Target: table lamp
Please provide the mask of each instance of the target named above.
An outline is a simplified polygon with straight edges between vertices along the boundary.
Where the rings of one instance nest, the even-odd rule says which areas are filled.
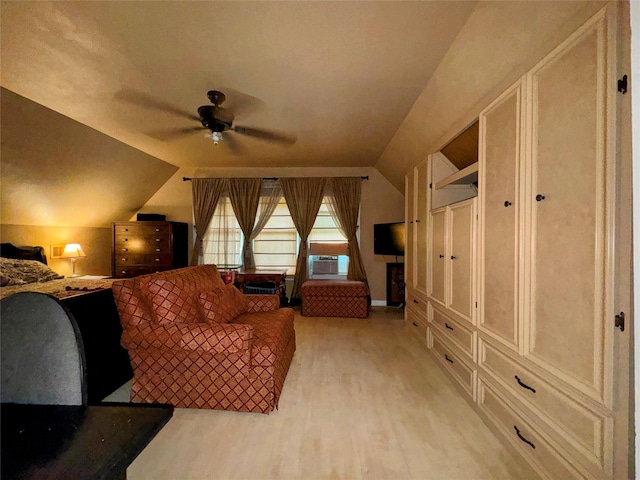
[[[80,245],[76,243],[71,244],[66,244],[63,252],[61,258],[70,258],[72,265],[72,277],[78,276],[75,272],[75,263],[77,258],[81,258],[86,256],[82,249]]]

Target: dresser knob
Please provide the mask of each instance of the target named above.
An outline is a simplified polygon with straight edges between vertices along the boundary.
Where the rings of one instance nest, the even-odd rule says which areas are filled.
[[[157,251],[155,252],[159,252],[162,250],[159,248],[154,249]]]
[[[541,201],[545,199],[545,196],[540,194],[536,195],[536,201],[540,202]]]
[[[160,232],[160,229],[158,228],[155,229],[156,232]]]
[[[121,261],[126,262],[127,260],[127,258],[122,258]]]
[[[160,242],[162,240],[160,238],[156,238],[155,240],[156,242]]]
[[[160,259],[158,258],[155,259],[156,262],[160,262]]]
[[[127,252],[128,250],[128,248],[124,248],[123,247],[122,252]]]
[[[122,231],[124,232],[128,232],[129,231],[128,228],[123,228]]]
[[[512,205],[512,203],[508,201],[505,201],[504,204],[505,207],[508,207]]]

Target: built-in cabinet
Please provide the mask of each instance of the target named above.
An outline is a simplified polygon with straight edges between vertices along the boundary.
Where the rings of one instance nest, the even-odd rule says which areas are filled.
[[[614,329],[615,262],[614,225],[621,215],[629,215],[630,205],[616,204],[615,94],[615,5],[607,6],[479,114],[478,199],[472,199],[429,210],[425,240],[420,239],[423,231],[413,227],[414,245],[426,240],[427,249],[413,248],[411,261],[416,273],[426,267],[426,291],[422,291],[422,281],[413,281],[415,305],[407,304],[407,325],[426,337],[426,346],[494,431],[523,455],[543,478],[622,478],[626,473],[624,459],[616,459],[613,447],[617,406],[613,393],[615,382],[629,382],[629,364],[616,373],[612,364],[617,335],[628,335]],[[409,174],[412,184],[413,218],[418,219],[415,191],[425,187],[415,169]]]

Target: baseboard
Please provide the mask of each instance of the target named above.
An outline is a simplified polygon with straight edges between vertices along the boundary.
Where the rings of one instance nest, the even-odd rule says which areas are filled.
[[[371,302],[371,306],[387,306],[387,304],[386,300],[372,300]]]

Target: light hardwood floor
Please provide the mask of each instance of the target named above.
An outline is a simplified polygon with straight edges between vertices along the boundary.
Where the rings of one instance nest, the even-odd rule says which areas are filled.
[[[505,448],[483,423],[427,353],[424,346],[403,326],[402,313],[393,309],[375,308],[369,319],[307,318],[295,313],[297,348],[279,403],[279,409],[268,415],[204,410],[177,409],[170,421],[127,470],[128,480],[237,479],[508,479],[538,478],[534,472],[515,454]]]

